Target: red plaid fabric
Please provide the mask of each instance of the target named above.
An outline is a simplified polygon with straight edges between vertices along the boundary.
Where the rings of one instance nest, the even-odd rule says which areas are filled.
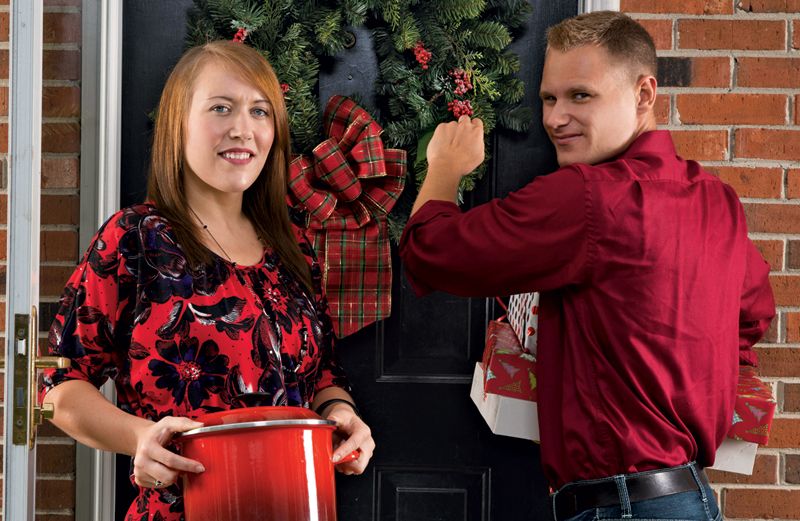
[[[308,231],[323,271],[323,283],[338,338],[345,337],[378,320],[388,317],[391,311],[391,287],[392,273],[390,249],[387,227],[387,216],[403,190],[406,170],[406,153],[402,150],[384,148],[380,135],[382,129],[365,110],[345,96],[334,96],[328,101],[323,120],[325,135],[330,137],[313,149],[312,156],[297,156],[290,165],[289,195],[292,205],[309,212]]]

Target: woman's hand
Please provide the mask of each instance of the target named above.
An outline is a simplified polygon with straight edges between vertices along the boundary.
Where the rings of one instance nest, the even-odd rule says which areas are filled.
[[[371,435],[371,430],[348,404],[339,402],[329,407],[327,411],[322,411],[327,419],[335,422],[337,429],[334,435],[334,445],[335,449],[332,460],[335,464],[356,450],[360,450],[360,456],[355,460],[335,465],[336,470],[347,475],[356,474],[362,474],[373,454],[375,447],[375,443]]]
[[[138,431],[136,435],[137,442],[134,458],[134,476],[136,484],[142,487],[153,488],[163,488],[175,483],[181,472],[189,472],[198,473],[206,470],[200,462],[179,456],[165,448],[175,433],[184,432],[204,425],[184,417],[165,417],[156,423],[152,423],[148,426]]]

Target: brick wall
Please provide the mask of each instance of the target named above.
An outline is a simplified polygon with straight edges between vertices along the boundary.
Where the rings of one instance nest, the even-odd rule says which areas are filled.
[[[78,252],[80,119],[81,29],[81,0],[44,0],[42,131],[40,317],[41,329],[48,329],[65,281],[74,268]],[[47,422],[40,430],[37,457],[37,521],[74,521],[75,443]],[[0,0],[0,157],[6,165],[8,148],[9,30],[9,0]],[[8,183],[5,167],[0,187],[0,331],[5,331],[5,298]]]
[[[621,0],[621,9],[641,21],[652,34],[661,55],[659,77],[661,98],[658,113],[661,126],[675,131],[680,155],[699,160],[737,190],[744,205],[752,238],[772,267],[772,282],[779,313],[764,341],[758,347],[762,379],[772,384],[779,404],[769,446],[760,448],[753,476],[716,472],[710,474],[721,501],[725,518],[764,518],[800,519],[800,0]]]

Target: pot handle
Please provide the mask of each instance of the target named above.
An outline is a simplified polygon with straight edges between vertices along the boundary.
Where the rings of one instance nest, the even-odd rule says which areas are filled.
[[[351,462],[356,460],[360,457],[361,453],[361,449],[356,449],[349,454],[345,456],[339,461],[334,465],[338,465],[336,466],[343,464]]]

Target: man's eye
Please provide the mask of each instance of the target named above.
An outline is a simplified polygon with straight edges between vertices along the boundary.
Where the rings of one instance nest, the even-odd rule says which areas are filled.
[[[573,97],[575,98],[573,99],[580,101],[588,99],[590,97],[588,93],[584,93],[580,92],[582,93],[575,93]]]

